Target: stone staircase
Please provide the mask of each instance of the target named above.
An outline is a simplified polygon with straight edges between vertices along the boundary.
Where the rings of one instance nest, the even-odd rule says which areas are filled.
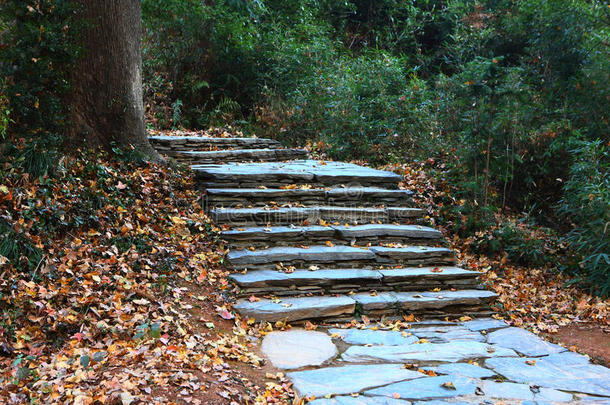
[[[375,318],[408,314],[425,317],[488,316],[495,294],[478,286],[476,272],[456,267],[457,260],[440,232],[426,225],[424,210],[414,206],[411,191],[399,189],[400,175],[347,163],[309,160],[305,150],[283,148],[277,141],[255,138],[222,138],[156,136],[149,139],[160,152],[190,165],[203,192],[206,209],[222,231],[222,237],[231,246],[226,261],[235,271],[230,278],[237,288],[235,309],[244,316],[266,321],[347,320],[362,315]]]

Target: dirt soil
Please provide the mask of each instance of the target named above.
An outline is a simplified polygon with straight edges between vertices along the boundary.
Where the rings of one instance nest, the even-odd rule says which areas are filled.
[[[560,327],[557,333],[551,334],[544,334],[545,338],[556,343],[561,343],[566,347],[588,355],[593,361],[606,366],[610,366],[610,327],[602,324],[586,323],[576,324]]]

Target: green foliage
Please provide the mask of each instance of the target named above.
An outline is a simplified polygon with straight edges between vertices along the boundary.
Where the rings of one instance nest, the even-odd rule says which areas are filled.
[[[7,95],[5,94],[5,90],[6,86],[4,80],[0,80],[0,138],[4,139],[6,137],[8,128],[11,121],[10,116],[10,112],[9,99]]]
[[[599,1],[490,0],[476,1],[321,0],[267,1],[224,0],[204,3],[193,0],[143,1],[146,28],[144,58],[147,106],[152,125],[165,128],[231,124],[299,146],[310,142],[323,146],[331,159],[367,159],[374,164],[433,158],[441,165],[456,198],[465,202],[456,206],[448,201],[445,210],[455,231],[466,237],[489,228],[499,207],[528,213],[539,223],[565,231],[557,220],[556,206],[561,199],[561,216],[573,211],[580,203],[575,200],[592,180],[581,176],[579,153],[574,152],[573,139],[607,147],[610,82],[610,60],[607,44],[610,9]],[[548,258],[544,249],[518,227],[504,224],[492,234],[493,239],[479,249],[490,253],[503,248],[516,263],[539,264]],[[599,227],[588,217],[569,215],[575,227],[568,238],[582,257],[577,262],[590,274],[600,274],[599,267],[606,264],[607,245],[599,245]],[[588,162],[590,171],[605,171],[601,158]],[[595,212],[595,219],[603,222],[603,214]]]
[[[0,3],[0,81],[3,85],[0,94],[0,134],[5,135],[9,133],[14,144],[5,151],[4,155],[12,151],[17,153],[28,172],[37,176],[43,175],[53,170],[53,166],[58,160],[55,155],[66,121],[67,112],[62,102],[69,92],[68,73],[78,54],[78,49],[75,43],[75,33],[79,26],[71,20],[75,7],[70,0],[7,0]],[[20,138],[25,140],[25,145],[21,142]]]
[[[229,99],[241,105],[252,105],[252,97],[257,93],[256,70],[258,64],[256,47],[260,45],[260,37],[256,23],[256,14],[262,11],[262,4],[258,2],[220,1],[213,5],[207,5],[203,2],[194,0],[143,0],[143,16],[145,29],[143,55],[145,95],[149,118],[157,127],[199,127],[209,125],[211,116],[207,113],[214,110],[221,100]]]
[[[505,253],[508,259],[512,262],[516,264],[533,267],[543,266],[555,257],[547,247],[548,239],[552,239],[546,235],[531,232],[532,224],[518,223],[519,224],[505,223],[479,239],[473,249],[476,252],[492,255]]]
[[[583,281],[595,291],[604,295],[610,295],[610,156],[607,146],[600,141],[575,140],[572,151],[575,157],[574,162],[570,169],[570,177],[565,186],[565,192],[559,206],[559,211],[564,217],[575,225],[565,238],[576,254],[575,260],[567,264],[565,268],[577,277],[577,281]]]

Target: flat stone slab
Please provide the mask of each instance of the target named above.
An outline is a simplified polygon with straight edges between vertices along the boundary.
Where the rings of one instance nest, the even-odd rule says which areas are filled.
[[[270,241],[281,238],[297,238],[301,236],[313,235],[317,238],[331,238],[335,235],[335,231],[332,227],[314,226],[275,226],[271,227],[251,227],[240,229],[234,229],[222,232],[221,235],[224,239],[245,241],[252,240],[264,240],[269,239]]]
[[[413,192],[409,190],[404,190],[386,189],[374,187],[368,187],[349,186],[345,187],[330,188],[326,193],[327,198],[332,199],[348,199],[353,201],[357,201],[363,198],[375,198],[379,199],[392,198],[403,198],[407,199],[413,195]]]
[[[410,239],[435,241],[441,238],[442,234],[432,228],[420,229],[414,225],[392,225],[368,224],[345,227],[344,225],[338,226],[318,226],[314,225],[306,226],[293,226],[248,227],[223,231],[221,235],[224,239],[235,241],[245,241],[252,240],[268,242],[310,238],[316,240],[340,240],[349,241],[362,238],[371,239],[388,239],[404,241]],[[273,215],[274,210],[268,214]]]
[[[243,288],[301,285],[309,285],[326,286],[336,284],[361,282],[368,281],[372,283],[379,282],[382,278],[381,274],[377,271],[373,270],[351,269],[324,269],[315,271],[305,270],[297,270],[291,273],[286,273],[274,270],[253,270],[249,271],[245,274],[239,273],[232,274],[230,278]]]
[[[411,344],[417,342],[418,338],[412,335],[408,332],[376,330],[366,329],[341,329],[333,328],[328,331],[332,335],[336,335],[345,342],[349,344],[360,345],[364,345],[368,344],[373,345],[384,345],[389,346]]]
[[[511,356],[518,356],[513,350],[494,346],[478,342],[460,341],[445,343],[425,343],[395,346],[350,346],[342,355],[342,359],[349,362],[372,362],[376,361],[389,362],[435,361],[444,362],[457,362],[470,359]]]
[[[459,376],[440,376],[436,377],[432,377],[400,382],[373,389],[365,392],[366,395],[393,397],[415,400],[419,400],[441,398],[449,398],[475,394],[477,386],[477,381],[470,378]],[[446,383],[452,383],[455,389],[446,388],[442,385]]]
[[[327,399],[327,398],[318,399],[308,402],[309,405],[410,405],[412,402],[397,399],[377,396],[373,397],[363,396],[354,397],[348,396],[338,396],[336,397]]]
[[[326,395],[356,393],[365,389],[411,379],[420,379],[425,375],[416,371],[406,369],[399,364],[376,364],[374,365],[350,365],[338,367],[331,367],[312,370],[293,372],[288,373],[287,377],[293,382],[293,388],[302,397],[322,397]]]
[[[394,307],[405,310],[418,310],[424,308],[433,308],[437,309],[453,305],[476,305],[496,297],[495,293],[484,290],[462,290],[452,291],[446,290],[438,292],[402,292],[398,293],[390,292],[384,292],[373,295],[365,293],[358,293],[351,296],[355,301],[359,303],[364,310],[373,310],[395,306]]]
[[[480,381],[478,385],[480,392],[484,393],[486,398],[503,399],[511,399],[537,401],[565,402],[573,400],[573,395],[552,389],[546,388],[541,388],[533,390],[528,384],[520,384],[508,382]]]
[[[286,298],[279,300],[261,299],[258,301],[252,302],[246,299],[239,299],[233,308],[245,317],[252,317],[258,321],[268,321],[273,322],[282,320],[291,321],[329,317],[333,317],[353,314],[355,309],[355,301],[346,296],[314,296],[310,297]]]
[[[509,327],[505,321],[491,318],[484,318],[482,319],[476,319],[469,321],[463,322],[462,325],[470,330],[475,331],[490,330]]]
[[[354,207],[328,206],[310,207],[275,207],[229,208],[215,208],[208,211],[215,222],[224,223],[231,223],[254,222],[264,224],[276,224],[278,223],[300,225],[305,219],[312,223],[316,223],[321,219],[334,222],[361,223],[365,223],[375,221],[389,221],[388,208]],[[404,208],[409,210],[413,217],[418,217],[424,212],[420,209],[414,208]]]
[[[293,188],[289,189],[273,188],[207,188],[206,193],[210,196],[217,197],[247,199],[289,200],[310,199],[312,198],[330,202],[339,201],[349,201],[355,203],[368,200],[373,200],[379,203],[386,201],[409,203],[411,202],[410,197],[414,194],[408,190],[387,189],[374,187],[343,187],[331,188],[325,187],[323,188]]]
[[[302,330],[304,329],[294,329],[287,331],[275,331],[268,334],[264,337],[261,349],[264,355],[270,360],[274,367],[284,369],[295,369],[307,366],[319,366],[337,354],[337,349],[328,335],[321,332]]]
[[[439,247],[419,246],[395,247],[374,246],[369,249],[379,257],[389,257],[393,259],[416,259],[432,257],[442,257],[453,258],[453,251],[448,248]]]
[[[445,343],[462,340],[469,341],[485,342],[486,338],[481,333],[472,331],[458,325],[453,326],[445,326],[427,327],[413,328],[409,331],[419,338],[423,338],[428,340],[433,343]]]
[[[567,351],[567,349],[561,346],[547,342],[536,335],[524,329],[513,327],[504,328],[488,334],[487,343],[494,344],[513,349],[527,356],[542,356]]]
[[[235,149],[225,150],[203,151],[182,151],[181,154],[194,160],[204,160],[211,161],[227,159],[240,160],[249,160],[288,159],[300,159],[305,158],[308,154],[307,150],[291,148],[279,149],[259,148],[257,149]]]
[[[291,207],[285,207],[274,209],[258,207],[256,208],[219,208],[210,210],[209,212],[213,220],[218,223],[238,223],[246,221],[249,222],[259,222],[264,224],[278,222],[299,224],[306,219],[314,220],[319,217],[319,212],[317,208]]]
[[[495,298],[497,294],[493,292],[485,290],[461,290],[453,291],[446,290],[437,292],[424,292],[420,293],[412,292],[401,292],[395,293],[399,307],[404,310],[416,310],[424,306],[427,308],[443,308],[452,305],[479,305]]]
[[[280,262],[286,263],[296,261],[300,261],[328,263],[344,261],[371,260],[375,259],[375,254],[370,250],[345,246],[312,246],[308,248],[284,247],[274,247],[266,249],[256,250],[233,250],[228,253],[227,258],[232,265],[243,265],[264,264]]]
[[[433,370],[439,374],[458,375],[468,377],[477,378],[479,379],[493,377],[496,373],[488,369],[468,363],[447,363],[434,367],[424,367],[424,369],[429,370]]]
[[[507,378],[517,382],[533,384],[543,387],[610,397],[610,369],[584,361],[583,356],[573,356],[573,353],[565,352],[557,354],[552,354],[546,357],[530,358],[491,358],[486,360],[485,365]]]
[[[416,225],[404,225],[382,224],[366,224],[364,225],[360,225],[347,227],[343,226],[335,226],[333,227],[341,237],[348,240],[354,238],[389,236],[405,238],[432,239],[439,239],[443,237],[441,232],[433,228]]]
[[[454,398],[458,401],[462,400],[468,404],[480,404],[491,399],[500,400],[568,402],[574,398],[571,394],[547,388],[532,389],[529,385],[506,382],[497,382],[472,378],[456,375],[449,375],[406,381],[397,383],[364,392],[368,395],[380,395],[415,400],[440,398],[447,399]],[[452,384],[450,389],[446,384]],[[447,403],[455,403],[453,400]]]
[[[383,171],[344,162],[324,162],[313,160],[297,160],[288,162],[236,163],[231,163],[219,165],[193,165],[192,169],[196,172],[196,176],[203,179],[217,181],[229,180],[235,182],[295,181],[297,182],[331,184],[351,183],[370,184],[375,182],[396,183],[402,181],[402,176],[388,171]]]
[[[410,279],[434,279],[438,280],[453,279],[469,279],[478,277],[480,273],[474,271],[462,269],[458,267],[442,266],[429,266],[427,267],[412,267],[396,268],[380,270],[378,271],[384,276],[384,281],[390,284]]]
[[[148,136],[150,142],[158,149],[162,151],[169,150],[175,150],[186,149],[191,150],[198,147],[205,147],[209,146],[214,147],[245,147],[254,148],[261,147],[265,148],[272,147],[282,147],[281,143],[273,139],[261,138],[237,138],[233,137],[229,138],[211,137],[185,136]]]

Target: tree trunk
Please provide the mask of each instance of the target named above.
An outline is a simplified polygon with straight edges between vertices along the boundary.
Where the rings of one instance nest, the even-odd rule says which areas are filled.
[[[83,49],[83,54],[76,64],[71,79],[73,90],[71,105],[70,137],[77,145],[84,142],[86,146],[108,148],[114,143],[121,145],[132,145],[156,161],[161,159],[147,139],[145,128],[142,88],[142,59],[141,55],[142,15],[140,0],[77,0],[80,5],[79,19],[84,22],[81,45]]]

